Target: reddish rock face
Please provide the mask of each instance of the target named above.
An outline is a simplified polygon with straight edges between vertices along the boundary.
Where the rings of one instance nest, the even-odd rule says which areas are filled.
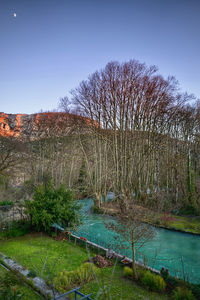
[[[10,136],[14,137],[18,137],[20,135],[21,129],[21,117],[25,115],[23,114],[6,114],[2,112],[0,114],[0,135],[6,137],[10,137]]]
[[[47,136],[60,135],[68,133],[72,130],[75,125],[79,125],[80,127],[84,127],[84,125],[94,125],[98,127],[98,122],[93,122],[89,119],[78,115],[60,112],[53,112],[33,114],[29,115],[25,114],[8,114],[1,112],[0,115],[0,136],[9,137],[15,137],[19,138],[28,136],[32,139],[39,137]]]

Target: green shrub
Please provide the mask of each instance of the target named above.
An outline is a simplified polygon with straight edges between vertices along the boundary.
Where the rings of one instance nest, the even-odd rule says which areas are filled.
[[[169,270],[164,268],[163,266],[162,269],[160,271],[161,276],[165,279],[163,280],[167,280],[169,276]]]
[[[74,272],[72,271],[62,271],[64,272],[60,272],[56,278],[54,280],[54,284],[57,290],[59,290],[61,292],[67,291],[65,290],[69,288],[72,286],[74,277]]]
[[[190,289],[195,297],[197,298],[195,299],[200,299],[200,284],[194,284],[190,283],[189,285]]]
[[[141,279],[141,281],[145,287],[146,286],[149,289],[155,291],[164,291],[166,286],[166,284],[163,278],[160,276],[152,273],[148,270],[149,271],[146,271],[144,275]]]
[[[50,228],[53,223],[61,224],[62,226],[66,226],[70,223],[71,226],[76,225],[80,223],[80,217],[79,211],[80,207],[74,199],[74,193],[70,190],[66,190],[65,186],[61,185],[57,190],[50,179],[45,186],[41,185],[36,188],[33,197],[33,201],[26,200],[25,204],[26,208],[26,212],[29,216],[32,224],[37,231],[42,231],[49,232]]]
[[[17,237],[22,236],[30,232],[32,228],[30,222],[25,221],[21,220],[17,221],[14,221],[7,224],[7,227],[5,231],[1,233],[1,237],[4,238]]]
[[[160,291],[164,291],[166,287],[166,284],[163,278],[159,275],[155,275],[154,277],[153,275],[154,279],[155,290]]]
[[[144,275],[141,279],[142,284],[146,287],[149,288],[151,288],[153,285],[153,277],[150,271],[148,271],[150,270],[146,271]]]
[[[138,267],[137,270],[138,279],[141,281],[142,281],[142,279],[146,271],[144,268],[140,267]]]
[[[28,274],[27,275],[28,277],[35,278],[37,275],[35,271],[34,270],[30,270]]]
[[[8,206],[6,205],[13,206],[14,205],[12,201],[6,200],[2,201],[0,201],[0,206]]]
[[[177,287],[178,285],[179,283],[180,285],[180,279],[177,278],[169,275],[167,278],[164,278],[170,288],[173,289]]]
[[[129,267],[125,266],[123,270],[123,276],[126,277],[133,277],[133,270]]]
[[[174,292],[173,295],[173,299],[176,300],[193,300],[195,299],[194,295],[193,295],[191,290],[189,290],[185,287],[177,287]]]
[[[159,219],[158,219],[155,221],[155,225],[160,225],[161,223]]]
[[[179,215],[190,215],[195,216],[199,215],[199,211],[195,206],[191,205],[189,205],[182,207],[179,211]]]
[[[8,287],[8,288],[1,292],[0,293],[0,299],[5,300],[20,300],[24,298],[23,296],[25,295],[23,294],[18,290],[15,288]]]
[[[18,300],[23,298],[23,294],[19,290],[15,288],[19,282],[18,278],[11,272],[9,272],[4,274],[0,274],[0,299],[3,300]]]
[[[100,208],[94,205],[92,209],[94,214],[103,214],[103,210]]]
[[[87,282],[92,280],[96,277],[95,276],[98,272],[98,268],[92,263],[87,262],[80,266],[80,267],[77,271],[77,273],[82,272],[83,280],[83,281]]]
[[[0,291],[2,291],[7,285],[7,287],[17,285],[18,281],[17,277],[15,276],[14,275],[12,272],[10,272],[7,274],[8,273],[1,275],[0,276]]]
[[[95,274],[96,274],[98,270],[97,268],[94,264],[87,262],[85,263],[78,268],[76,272],[77,279],[79,282],[80,283],[84,282],[88,282],[94,279],[95,278]]]
[[[54,280],[54,284],[57,290],[63,292],[75,285],[79,284],[86,283],[94,279],[98,271],[98,269],[94,264],[90,263],[87,262],[80,266],[77,270],[73,271],[66,271],[60,272],[56,278]]]

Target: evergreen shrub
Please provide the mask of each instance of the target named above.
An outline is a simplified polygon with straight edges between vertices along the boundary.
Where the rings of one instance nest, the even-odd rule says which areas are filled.
[[[80,222],[80,215],[79,211],[80,207],[74,199],[74,193],[70,190],[66,190],[65,186],[61,185],[57,190],[50,179],[45,186],[39,185],[35,190],[32,201],[26,200],[26,211],[30,218],[32,224],[37,231],[42,231],[49,232],[52,224],[56,223],[66,228],[70,222],[70,226],[78,225]]]

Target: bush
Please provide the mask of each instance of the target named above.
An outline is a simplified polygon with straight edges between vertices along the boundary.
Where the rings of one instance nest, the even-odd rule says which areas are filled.
[[[7,227],[5,231],[1,232],[1,236],[0,238],[4,238],[17,237],[22,236],[30,232],[31,230],[31,226],[30,222],[24,221],[25,220],[20,220],[18,221],[14,221],[7,224]]]
[[[17,285],[18,281],[17,277],[15,276],[14,275],[12,272],[8,272],[8,274],[6,273],[7,274],[3,274],[1,275],[0,273],[0,291],[4,290],[6,286],[9,287]]]
[[[161,223],[162,223],[167,226],[168,224],[174,220],[174,219],[171,215],[167,213],[163,213],[160,218]]]
[[[123,276],[126,277],[133,277],[133,270],[129,267],[125,266],[123,270]]]
[[[176,300],[193,300],[195,299],[194,295],[193,295],[191,290],[189,290],[185,287],[177,287],[173,294],[173,299]]]
[[[24,296],[20,291],[15,288],[8,287],[8,288],[3,291],[2,290],[2,294],[0,291],[0,297],[1,297],[0,299],[5,300],[20,300],[24,298],[23,296]]]
[[[153,277],[150,271],[146,271],[144,274],[144,275],[141,279],[142,284],[148,288],[151,288],[153,285]]]
[[[169,275],[167,278],[164,278],[167,283],[167,285],[168,285],[170,289],[174,289],[175,288],[180,284],[180,279],[177,278]]]
[[[169,270],[164,268],[163,266],[162,269],[160,271],[161,276],[165,279],[163,280],[167,280],[169,277]]]
[[[64,272],[60,272],[56,278],[54,280],[54,284],[57,290],[59,290],[61,292],[65,292],[66,290],[67,289],[71,287],[73,283],[74,279],[74,272],[72,271],[62,271]]]
[[[155,290],[158,291],[164,291],[166,287],[166,284],[163,278],[159,275],[154,275],[153,278],[154,276],[154,280]]]
[[[28,277],[35,278],[37,275],[35,271],[34,270],[30,270],[28,274],[27,275]]]
[[[190,289],[195,297],[198,299],[200,299],[200,283],[199,285],[195,284],[191,284],[191,282],[189,286],[190,286]]]
[[[195,206],[191,205],[189,205],[182,207],[179,211],[179,215],[186,215],[195,216],[199,215],[199,211]]]
[[[8,206],[12,206],[15,204],[13,202],[8,200],[3,200],[5,201],[0,201],[0,206],[5,206],[10,205]]]
[[[144,268],[140,267],[138,267],[137,270],[138,279],[141,281],[142,281],[142,279],[146,271]]]
[[[95,205],[94,205],[92,209],[94,214],[103,214],[103,213],[102,209],[98,207]]]
[[[164,280],[161,276],[157,275],[156,275],[152,273],[149,270],[145,272],[143,278],[142,276],[141,281],[145,287],[146,286],[149,289],[155,291],[164,291],[166,286],[166,284]]]
[[[59,225],[66,226],[70,223],[71,226],[76,225],[80,223],[80,216],[79,212],[80,206],[74,200],[74,193],[70,190],[66,190],[64,185],[61,185],[57,190],[53,185],[50,179],[45,186],[41,185],[36,188],[33,197],[33,201],[26,201],[26,211],[30,218],[32,224],[37,231],[42,231],[49,232],[50,228],[53,223],[58,223]]]
[[[154,222],[156,223],[154,224],[159,226],[161,223],[159,219],[158,219]]]
[[[56,232],[50,232],[50,236],[53,238],[55,238],[57,236]]]
[[[80,283],[84,282],[88,282],[94,279],[95,277],[95,275],[98,269],[97,268],[94,264],[87,262],[85,263],[79,267],[76,274],[77,278],[77,281]]]
[[[81,283],[86,283],[94,279],[98,271],[98,269],[94,264],[90,263],[87,262],[80,266],[77,270],[73,271],[66,271],[60,272],[56,278],[55,277],[54,282],[55,288],[61,292],[63,292],[70,288],[74,285],[83,284]]]
[[[0,299],[3,300],[18,300],[23,298],[23,295],[20,290],[15,288],[19,282],[18,278],[11,272],[8,272],[4,274],[0,274]]]

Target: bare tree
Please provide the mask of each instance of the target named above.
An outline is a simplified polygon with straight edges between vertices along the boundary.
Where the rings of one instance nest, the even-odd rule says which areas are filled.
[[[3,175],[8,175],[12,173],[14,169],[20,166],[27,156],[28,150],[24,143],[16,138],[12,137],[4,137],[0,136],[0,174]]]
[[[178,109],[190,96],[178,94],[176,80],[172,77],[165,79],[160,75],[157,74],[157,70],[154,66],[150,67],[133,60],[126,63],[120,64],[116,62],[112,62],[107,64],[104,70],[97,72],[89,76],[88,80],[81,83],[78,88],[72,91],[72,99],[74,103],[81,107],[83,114],[100,126],[93,126],[92,136],[94,143],[94,156],[96,161],[95,166],[98,182],[98,186],[94,187],[98,205],[101,204],[103,186],[105,185],[103,178],[106,178],[107,182],[111,182],[110,189],[115,192],[116,198],[121,204],[122,208],[126,206],[126,199],[131,198],[132,193],[135,192],[136,197],[139,201],[143,193],[146,197],[146,189],[151,185],[151,189],[154,194],[158,198],[160,190],[160,172],[159,159],[163,140],[163,136],[170,135],[169,131],[171,119],[176,115]],[[109,160],[112,170],[109,179],[107,175],[108,167],[105,166],[105,160],[107,166]],[[107,156],[108,159],[103,159]]]
[[[132,267],[134,275],[136,279],[138,278],[137,274],[136,265],[136,251],[138,252],[144,245],[146,243],[154,236],[154,231],[152,227],[148,223],[144,223],[143,221],[148,213],[146,209],[137,206],[132,203],[129,199],[126,211],[123,210],[123,212],[119,210],[116,218],[115,222],[111,222],[105,225],[109,228],[113,230],[120,235],[120,244],[123,249],[125,243],[123,242],[127,242],[131,245],[132,253]]]

